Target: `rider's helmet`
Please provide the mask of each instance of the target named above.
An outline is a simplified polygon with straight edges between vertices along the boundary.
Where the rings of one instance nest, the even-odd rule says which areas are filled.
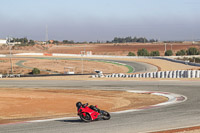
[[[83,105],[82,104],[81,102],[77,102],[76,105],[77,108],[79,108]]]

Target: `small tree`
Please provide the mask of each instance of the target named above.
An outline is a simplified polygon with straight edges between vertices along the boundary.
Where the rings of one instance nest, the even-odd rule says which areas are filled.
[[[197,48],[192,47],[187,50],[187,55],[198,55],[199,54],[199,50],[198,52]]]
[[[150,56],[160,56],[160,55],[159,51],[151,51]]]
[[[165,52],[165,56],[172,56],[173,54],[172,50],[168,50]]]
[[[131,52],[129,52],[127,56],[136,56],[135,53]]]
[[[144,48],[143,49],[139,49],[137,53],[138,56],[149,56],[149,52]]]
[[[176,56],[181,56],[186,55],[186,51],[184,50],[179,50],[181,51],[177,51]]]
[[[33,67],[32,74],[40,74],[40,70],[38,68],[34,68]]]
[[[29,43],[27,44],[34,45],[35,44],[34,40],[29,40]]]

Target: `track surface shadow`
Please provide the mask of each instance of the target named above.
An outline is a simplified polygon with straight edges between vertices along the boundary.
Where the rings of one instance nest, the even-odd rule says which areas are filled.
[[[79,119],[74,119],[72,120],[57,120],[55,121],[62,122],[75,123],[80,123],[84,122]]]

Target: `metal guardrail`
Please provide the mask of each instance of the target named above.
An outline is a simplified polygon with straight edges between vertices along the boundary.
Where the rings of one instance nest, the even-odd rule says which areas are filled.
[[[160,59],[169,61],[183,64],[187,65],[196,66],[200,66],[200,64],[198,63],[194,63],[186,61],[178,60],[164,57],[153,57],[153,59]]]
[[[94,75],[94,73],[90,73],[86,74],[40,74],[34,75],[30,74],[28,75],[14,74],[8,74],[6,75],[0,74],[0,78],[9,78],[24,77],[40,77],[55,76],[66,76],[81,75]]]

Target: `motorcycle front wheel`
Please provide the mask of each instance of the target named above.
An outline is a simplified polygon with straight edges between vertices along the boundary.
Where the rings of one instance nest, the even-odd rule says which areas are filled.
[[[85,122],[89,122],[93,120],[92,119],[89,113],[85,113],[85,117],[82,113],[80,116],[81,120]]]
[[[102,110],[101,112],[103,116],[103,120],[109,120],[111,118],[110,114],[106,111]]]

